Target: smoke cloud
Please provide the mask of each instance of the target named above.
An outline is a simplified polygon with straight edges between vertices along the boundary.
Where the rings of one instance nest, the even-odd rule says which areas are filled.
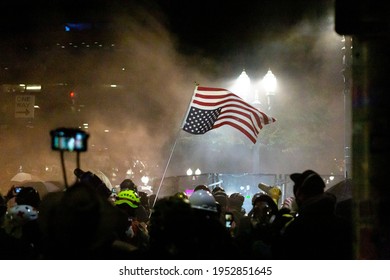
[[[55,43],[51,37],[35,43],[22,59],[16,51],[8,50],[6,60],[13,63],[9,68],[15,67],[16,60],[22,70],[16,83],[32,82],[46,84],[41,93],[36,93],[36,102],[41,108],[36,110],[34,120],[3,118],[1,140],[2,190],[8,189],[8,181],[17,171],[20,165],[27,172],[35,173],[47,180],[63,181],[59,153],[51,151],[49,130],[61,127],[75,127],[88,123],[88,152],[80,154],[82,170],[101,170],[118,185],[124,178],[130,168],[138,179],[143,175],[161,177],[175,145],[169,166],[167,176],[184,175],[188,168],[200,168],[203,173],[268,173],[285,174],[300,171],[310,167],[321,173],[339,172],[342,165],[345,135],[343,94],[341,40],[332,29],[332,20],[327,12],[314,20],[305,18],[284,29],[277,27],[282,32],[254,30],[253,34],[244,34],[249,43],[241,42],[242,50],[236,43],[223,59],[214,53],[210,55],[207,51],[188,47],[184,53],[178,37],[171,31],[165,15],[153,6],[128,10],[121,10],[115,7],[104,18],[105,33],[96,34],[86,38],[81,35],[54,32]],[[278,119],[276,123],[265,127],[260,134],[258,142],[255,146],[235,129],[224,127],[201,136],[190,135],[179,131],[196,83],[203,85],[229,88],[244,68],[252,79],[253,85],[271,68],[278,80],[278,90],[274,100],[274,111],[269,113]],[[76,154],[65,153],[65,161],[69,182],[73,182]],[[3,105],[2,112],[12,113],[13,97],[7,95],[8,108]],[[75,104],[71,104],[67,94],[71,89],[77,94]]]

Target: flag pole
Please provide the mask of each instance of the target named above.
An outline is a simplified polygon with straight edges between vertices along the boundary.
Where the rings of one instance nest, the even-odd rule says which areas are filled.
[[[158,188],[156,194],[155,198],[153,202],[152,207],[153,208],[156,202],[160,192],[163,182],[165,178],[166,173],[175,149],[177,143],[178,137],[185,123],[185,121],[190,110],[191,104],[194,97],[195,93],[197,90],[199,83],[198,85],[195,81],[195,87],[194,92],[189,103],[188,108],[181,125],[176,135],[174,144],[173,145],[166,165],[164,171]]]

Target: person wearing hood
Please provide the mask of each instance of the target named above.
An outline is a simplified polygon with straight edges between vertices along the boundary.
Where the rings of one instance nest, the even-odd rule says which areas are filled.
[[[294,183],[293,190],[298,209],[297,214],[293,220],[289,222],[273,247],[273,252],[276,259],[296,259],[301,260],[305,259],[320,260],[329,260],[352,259],[352,230],[349,223],[344,219],[335,214],[336,197],[329,193],[325,192],[325,185],[324,181],[319,174],[312,170],[307,170],[302,173],[294,173],[289,176]]]

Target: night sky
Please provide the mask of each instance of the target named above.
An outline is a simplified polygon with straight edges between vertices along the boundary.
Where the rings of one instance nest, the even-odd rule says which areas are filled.
[[[70,0],[59,0],[55,1],[43,0],[31,1],[18,0],[14,1],[2,1],[0,7],[2,14],[0,21],[0,32],[12,36],[30,34],[43,29],[60,30],[65,22],[90,22],[103,24],[113,18],[119,11],[131,15],[137,8],[142,7],[149,12],[160,18],[170,32],[177,38],[180,51],[186,54],[196,52],[221,59],[226,55],[230,55],[240,49],[249,52],[254,46],[285,32],[303,20],[307,19],[314,20],[322,16],[326,10],[333,7],[333,0],[308,1],[304,0],[248,0],[244,1],[202,0],[193,1],[165,0],[138,1],[130,0],[86,0],[82,1]]]

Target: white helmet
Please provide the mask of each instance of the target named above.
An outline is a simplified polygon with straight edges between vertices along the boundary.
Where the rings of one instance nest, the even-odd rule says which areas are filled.
[[[200,189],[200,190],[195,191],[189,198],[190,203],[192,208],[210,211],[215,212],[217,212],[217,206],[216,201],[212,194],[208,191]]]
[[[29,205],[16,205],[12,207],[7,211],[7,216],[13,223],[21,225],[30,221],[36,220],[38,217],[38,210],[33,207]]]

